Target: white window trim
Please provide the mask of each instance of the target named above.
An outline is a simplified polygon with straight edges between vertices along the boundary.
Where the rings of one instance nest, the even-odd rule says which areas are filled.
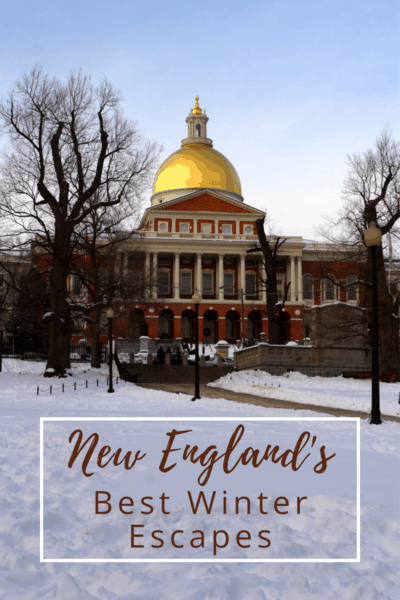
[[[354,283],[355,287],[355,292],[356,298],[351,300],[348,298],[349,288],[350,287],[346,287],[346,302],[353,304],[358,304],[359,300],[359,282],[357,276],[353,274],[354,275],[349,275],[346,279],[346,286],[348,286],[352,283]],[[352,277],[354,277],[356,281],[351,282],[348,280]]]
[[[190,223],[188,222],[180,222],[179,225],[179,232],[182,233],[190,233]],[[182,227],[187,227],[187,230],[183,230]]]
[[[222,234],[225,235],[232,235],[232,228],[233,230],[232,224],[223,224],[221,225],[222,229]],[[229,231],[224,231],[224,228],[226,228],[228,227],[230,228]]]
[[[190,275],[190,294],[194,293],[193,292],[193,271],[190,269],[181,269],[180,272],[180,288],[179,290],[180,294],[184,294],[183,289],[182,274],[187,273],[191,274]],[[187,294],[185,293],[185,295],[189,295]]]
[[[335,282],[335,278],[333,276],[330,278],[324,278],[323,281],[323,299],[324,303],[332,303],[336,302],[337,298],[337,287]],[[326,296],[326,282],[328,281],[333,284],[333,299],[327,299]]]
[[[159,286],[158,278],[158,274],[161,272],[169,274],[168,275],[168,291],[164,293],[168,294],[171,294],[171,270],[168,268],[159,268],[158,266],[157,273],[157,287],[158,293],[160,293]]]
[[[200,223],[201,233],[206,234],[212,234],[212,224],[210,223]],[[205,228],[209,228],[209,231],[206,231],[202,229]]]
[[[256,271],[254,270],[246,270],[245,273],[245,285],[246,283],[246,275],[252,275],[254,278],[254,292],[252,293],[247,293],[247,287],[245,286],[246,287],[245,291],[245,295],[248,296],[252,297],[257,295],[257,282]]]
[[[302,280],[302,295],[303,303],[308,306],[314,304],[314,277],[309,273],[303,273]],[[305,299],[304,296],[304,278],[306,275],[311,277],[311,298],[309,299]]]
[[[233,270],[224,270],[223,285],[224,283],[224,297],[226,298],[227,296],[230,297],[235,295],[236,294],[235,285],[235,271]],[[233,291],[232,294],[227,294],[225,287],[225,275],[231,275],[233,279],[232,288]]]
[[[158,221],[157,226],[157,231],[163,232],[164,233],[168,233],[169,231],[169,223],[166,221]],[[161,229],[160,225],[164,225],[166,226],[165,229]]]
[[[205,293],[204,291],[203,278],[204,274],[211,274],[211,290],[210,295],[212,295],[215,293],[214,286],[214,271],[209,269],[203,269],[202,272],[202,282],[203,294]]]

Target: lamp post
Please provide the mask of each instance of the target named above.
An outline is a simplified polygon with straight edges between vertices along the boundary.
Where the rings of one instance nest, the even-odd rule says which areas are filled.
[[[192,301],[195,307],[195,389],[194,396],[191,401],[194,401],[200,399],[199,371],[199,346],[198,323],[198,316],[199,306],[201,299],[201,294],[197,291],[192,295]]]
[[[112,367],[113,359],[112,336],[112,320],[114,316],[114,312],[110,306],[106,313],[108,320],[109,328],[108,326],[109,332],[109,384],[108,393],[112,393],[116,390],[113,389],[113,378]]]
[[[372,363],[371,367],[372,375],[372,398],[371,417],[370,424],[381,424],[380,409],[379,386],[379,325],[378,302],[377,262],[377,250],[381,243],[382,235],[375,222],[373,220],[364,234],[364,240],[371,253],[372,290],[372,316],[371,331]]]

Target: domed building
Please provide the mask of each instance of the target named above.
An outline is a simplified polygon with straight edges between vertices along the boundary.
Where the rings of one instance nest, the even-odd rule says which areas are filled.
[[[196,105],[187,118],[188,130],[188,137],[182,140],[181,148],[168,157],[157,172],[153,187],[152,205],[185,195],[190,191],[203,190],[218,190],[228,197],[243,202],[240,179],[232,163],[222,154],[213,148],[213,141],[207,137],[207,126],[208,118],[199,106],[196,96]]]
[[[124,317],[119,319],[119,333],[122,337],[137,338],[144,334],[154,338],[181,338],[185,341],[193,341],[195,315],[192,295],[197,291],[201,296],[199,311],[199,336],[201,340],[212,344],[224,339],[231,344],[243,338],[254,339],[264,332],[268,338],[268,322],[266,310],[266,291],[261,252],[248,254],[247,250],[257,244],[256,220],[264,216],[264,212],[245,203],[239,175],[229,159],[215,149],[207,133],[208,116],[200,107],[196,96],[196,102],[186,119],[188,136],[181,141],[181,147],[170,155],[162,164],[155,177],[150,206],[143,215],[140,226],[145,254],[143,266],[127,261],[128,268],[141,269],[150,274],[152,283],[146,300],[124,306]],[[290,294],[284,308],[286,321],[285,336],[287,340],[302,340],[307,331],[307,323],[312,305],[346,299],[346,292],[316,278],[318,259],[316,249],[300,237],[289,237],[279,249],[276,264],[278,288],[282,296],[286,284],[290,283]],[[344,282],[343,290],[346,290],[346,276],[343,272]],[[346,300],[357,301],[354,296]]]

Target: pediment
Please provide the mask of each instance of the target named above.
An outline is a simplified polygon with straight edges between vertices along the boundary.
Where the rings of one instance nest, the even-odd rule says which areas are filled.
[[[173,199],[161,204],[158,204],[148,209],[149,212],[160,211],[164,212],[168,211],[175,212],[211,212],[222,213],[258,215],[263,216],[263,212],[239,201],[230,198],[217,192],[203,191],[198,191]]]

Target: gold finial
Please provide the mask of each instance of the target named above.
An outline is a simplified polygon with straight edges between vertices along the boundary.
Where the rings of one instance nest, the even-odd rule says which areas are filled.
[[[199,101],[199,97],[197,95],[195,98],[196,101],[195,106],[192,110],[192,113],[196,115],[202,114],[202,110],[199,106],[198,99]]]

